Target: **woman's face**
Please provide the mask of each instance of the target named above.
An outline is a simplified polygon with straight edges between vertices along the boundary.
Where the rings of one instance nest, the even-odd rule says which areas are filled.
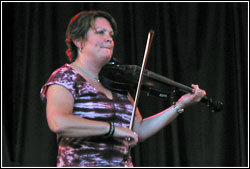
[[[87,33],[86,40],[84,40],[83,49],[83,53],[84,51],[87,56],[93,57],[99,60],[103,60],[108,61],[111,59],[113,53],[114,43],[113,37],[114,33],[112,27],[107,19],[106,19],[102,17],[98,17],[97,19],[96,17],[94,24],[94,28],[90,28],[88,32]]]

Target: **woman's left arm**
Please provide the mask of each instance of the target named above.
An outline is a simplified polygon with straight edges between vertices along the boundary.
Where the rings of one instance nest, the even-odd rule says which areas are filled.
[[[187,107],[192,104],[199,102],[206,94],[207,93],[203,90],[199,89],[198,85],[192,85],[193,89],[193,94],[189,93],[184,95],[177,101],[176,106],[173,105],[170,107],[157,114],[147,118],[143,119],[138,109],[136,109],[135,119],[134,120],[133,131],[135,131],[138,135],[140,143],[156,133],[171,122],[179,115],[178,110],[183,109]],[[131,96],[130,96],[131,99],[133,103],[133,100]]]

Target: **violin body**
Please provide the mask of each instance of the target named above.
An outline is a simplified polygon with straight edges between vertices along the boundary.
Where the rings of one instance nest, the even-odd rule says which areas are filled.
[[[101,71],[99,75],[100,81],[103,85],[105,87],[111,90],[124,93],[125,92],[130,92],[136,89],[138,82],[139,77],[140,67],[136,65],[131,65],[107,64]],[[142,87],[142,91],[147,93],[147,95],[150,95],[162,98],[166,98],[171,94],[174,89],[174,87],[163,83],[163,82],[157,80],[150,77],[146,75],[150,72],[146,70],[143,77]]]
[[[139,75],[140,75],[141,67],[134,65],[122,65],[117,62],[113,59],[113,60],[104,66],[100,72],[99,77],[100,81],[104,87],[110,90],[122,93],[127,93],[135,90],[138,83]],[[148,70],[145,70],[143,76],[141,88],[142,91],[147,93],[147,95],[155,96],[159,98],[167,98],[172,97],[173,93],[177,91],[188,93],[192,93],[192,88],[177,82]],[[223,103],[219,101],[215,101],[212,99],[206,96],[200,101],[206,104],[210,109],[211,107],[213,112],[222,110],[223,106]]]

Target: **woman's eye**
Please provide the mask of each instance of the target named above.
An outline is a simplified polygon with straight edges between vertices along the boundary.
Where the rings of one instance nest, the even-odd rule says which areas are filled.
[[[96,34],[101,35],[103,35],[107,33],[107,31],[105,30],[96,30]],[[110,35],[113,39],[114,37],[114,33],[112,32],[110,32]]]
[[[103,35],[105,32],[106,31],[101,30],[100,31],[96,31],[97,34]]]

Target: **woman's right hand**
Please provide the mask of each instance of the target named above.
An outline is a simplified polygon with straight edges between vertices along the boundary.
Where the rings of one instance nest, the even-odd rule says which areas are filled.
[[[137,133],[134,132],[128,128],[121,127],[119,126],[115,126],[115,131],[113,135],[114,138],[125,138],[125,140],[129,141],[129,146],[133,146],[132,147],[136,145],[138,142],[138,137]]]

